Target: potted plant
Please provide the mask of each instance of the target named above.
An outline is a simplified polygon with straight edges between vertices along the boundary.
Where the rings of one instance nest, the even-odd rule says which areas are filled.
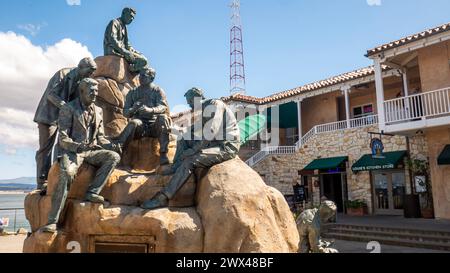
[[[347,211],[347,215],[352,216],[364,216],[365,212],[365,208],[367,207],[366,202],[363,200],[356,200],[350,201],[352,200],[347,200],[345,203],[345,204]]]
[[[431,182],[430,184],[428,172],[429,170],[429,165],[428,161],[419,159],[408,159],[407,164],[413,175],[413,179],[415,187],[415,191],[419,194],[421,201],[421,213],[423,218],[430,219],[434,218],[434,214],[432,193]]]

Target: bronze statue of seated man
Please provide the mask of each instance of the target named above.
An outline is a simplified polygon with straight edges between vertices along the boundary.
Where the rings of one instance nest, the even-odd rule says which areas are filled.
[[[129,41],[127,26],[132,23],[134,19],[136,14],[136,10],[128,7],[123,9],[121,17],[113,20],[109,23],[105,31],[104,40],[104,56],[113,55],[121,57],[126,59],[130,65],[130,71],[136,73],[145,68],[148,64],[148,60],[143,54],[136,50],[132,47]]]
[[[167,185],[155,196],[151,199],[143,203],[141,207],[145,209],[154,209],[168,206],[169,200],[173,198],[178,191],[186,182],[192,173],[198,168],[208,168],[236,157],[240,148],[240,131],[235,117],[233,112],[223,101],[213,99],[205,100],[202,89],[196,88],[191,88],[185,95],[187,102],[193,110],[195,105],[201,106],[200,110],[202,114],[200,124],[202,134],[197,136],[194,140],[190,139],[183,139],[178,142],[174,163],[163,175],[173,175]],[[196,135],[194,124],[191,128],[190,136]]]
[[[48,224],[40,229],[45,232],[55,232],[60,219],[60,215],[64,208],[71,185],[81,165],[86,162],[98,168],[94,180],[90,183],[85,196],[85,201],[96,203],[103,203],[104,199],[100,194],[101,191],[120,160],[119,154],[114,151],[117,147],[105,138],[104,130],[102,109],[98,107],[94,104],[98,93],[98,82],[90,78],[85,78],[80,83],[78,88],[80,97],[62,107],[60,112],[58,121],[59,131],[59,159],[60,171],[59,180],[55,190],[52,196],[52,207],[48,217]]]
[[[171,121],[169,113],[169,108],[164,90],[153,83],[156,73],[154,69],[150,68],[145,68],[140,73],[140,86],[130,91],[126,97],[124,109],[124,114],[129,120],[128,124],[116,141],[121,145],[125,151],[132,140],[139,139],[146,137],[158,138],[160,146],[160,164],[165,165],[169,164],[168,151],[170,139],[170,135]]]

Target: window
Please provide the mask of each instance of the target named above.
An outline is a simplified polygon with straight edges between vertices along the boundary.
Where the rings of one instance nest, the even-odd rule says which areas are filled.
[[[365,105],[356,107],[353,108],[353,118],[359,118],[371,115],[374,113],[373,109],[373,105],[371,104],[367,104],[369,105]]]
[[[295,145],[298,140],[298,128],[287,128],[286,131],[286,144],[287,146],[291,146]]]
[[[306,199],[308,203],[310,200],[309,198],[310,194],[310,190],[308,178],[307,176],[302,176],[302,182],[305,188]]]

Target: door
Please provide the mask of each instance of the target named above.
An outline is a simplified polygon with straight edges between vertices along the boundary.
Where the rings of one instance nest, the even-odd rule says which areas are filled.
[[[375,214],[394,215],[403,215],[403,199],[405,192],[405,174],[403,170],[398,171],[384,172],[373,172],[373,190]]]
[[[324,174],[321,178],[321,197],[325,197],[329,200],[335,202],[338,212],[340,213],[344,212],[344,193],[342,179],[342,174]]]

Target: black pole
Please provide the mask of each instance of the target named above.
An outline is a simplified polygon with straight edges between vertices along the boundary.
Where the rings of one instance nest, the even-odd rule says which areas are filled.
[[[414,190],[413,177],[411,168],[408,167],[409,176],[411,191],[411,195],[414,195]],[[407,157],[410,161],[411,159],[411,155],[410,140],[409,136],[404,137],[406,138]]]

